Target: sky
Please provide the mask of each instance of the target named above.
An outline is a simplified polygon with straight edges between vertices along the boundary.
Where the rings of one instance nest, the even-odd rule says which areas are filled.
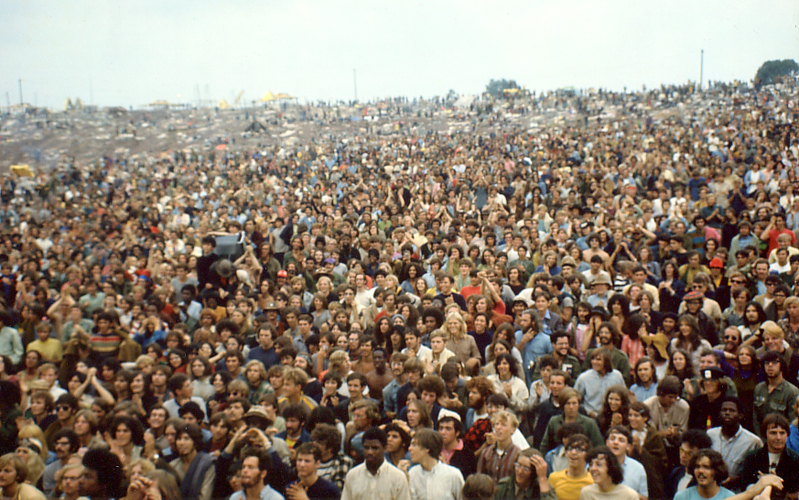
[[[799,59],[799,2],[795,0],[676,0],[665,2],[638,0],[533,0],[484,1],[304,0],[269,1],[139,0],[120,2],[109,0],[0,1],[0,105],[19,103],[19,79],[25,102],[61,110],[67,97],[102,106],[140,106],[159,99],[177,103],[234,99],[243,90],[242,103],[261,98],[268,91],[289,93],[301,102],[323,100],[371,100],[393,96],[426,97],[483,92],[490,79],[512,79],[529,90],[544,91],[565,87],[631,90],[700,80],[700,53],[704,49],[704,81],[751,80],[762,63],[773,59]]]

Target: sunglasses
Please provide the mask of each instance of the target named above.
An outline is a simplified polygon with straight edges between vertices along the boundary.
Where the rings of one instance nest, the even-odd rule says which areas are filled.
[[[55,407],[57,411],[65,410],[66,411],[71,409],[72,408],[68,405],[59,405]]]

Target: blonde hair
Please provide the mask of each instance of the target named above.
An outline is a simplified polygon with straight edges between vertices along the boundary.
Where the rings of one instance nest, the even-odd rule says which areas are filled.
[[[41,444],[41,450],[39,454],[42,459],[43,460],[47,458],[49,450],[43,431],[35,424],[24,425],[19,431],[18,438],[20,441],[26,438],[36,438]]]

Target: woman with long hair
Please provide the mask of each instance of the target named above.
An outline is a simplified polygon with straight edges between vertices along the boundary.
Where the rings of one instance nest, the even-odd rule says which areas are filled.
[[[650,247],[647,245],[642,245],[638,252],[639,263],[646,271],[648,277],[654,279],[659,280],[661,275],[661,267],[655,258]]]
[[[683,384],[685,380],[689,380],[696,375],[692,364],[689,352],[685,350],[677,348],[673,348],[669,358],[668,366],[666,371],[666,375],[672,375],[677,377]]]
[[[633,314],[626,319],[621,329],[623,336],[621,345],[621,349],[628,357],[631,366],[634,366],[638,360],[646,354],[644,346],[641,339],[646,336],[648,337],[648,333],[646,317],[641,314]]]
[[[413,435],[417,431],[424,428],[432,428],[433,426],[429,411],[423,401],[419,399],[408,399],[407,403],[406,418],[409,429],[409,434]]]
[[[524,282],[524,268],[520,265],[514,265],[509,268],[508,273],[508,279],[507,286],[513,291],[514,295],[518,295],[526,286]]]
[[[467,326],[461,314],[454,311],[447,316],[445,324],[445,330],[449,335],[449,339],[446,343],[446,348],[453,352],[457,357],[459,362],[464,365],[469,373],[478,368],[481,362],[482,358],[474,338],[468,334]]]
[[[670,341],[671,349],[683,349],[691,355],[689,360],[692,365],[694,371],[698,371],[701,353],[704,348],[712,349],[711,344],[706,340],[701,338],[698,323],[695,317],[685,314],[679,317],[677,324],[677,336]]]
[[[606,391],[603,404],[597,419],[600,430],[604,436],[611,426],[619,425],[628,426],[629,422],[630,394],[628,389],[624,386],[618,385],[613,385]]]
[[[499,394],[504,394],[508,399],[510,403],[510,407],[516,412],[520,412],[527,408],[527,402],[529,398],[529,391],[524,381],[515,374],[519,371],[518,363],[508,352],[497,355],[494,361],[494,366],[496,373],[487,377],[494,384],[495,392]]]
[[[620,293],[611,296],[608,301],[608,310],[610,314],[610,320],[616,327],[620,332],[625,322],[630,313],[630,300],[624,295]]]
[[[505,323],[497,327],[496,331],[493,337],[491,345],[488,346],[485,353],[487,361],[493,361],[496,354],[494,352],[494,347],[499,340],[503,340],[507,342],[510,348],[510,352],[517,361],[520,366],[523,364],[521,353],[516,346],[515,334],[513,325]]]
[[[740,327],[744,325],[746,309],[749,299],[749,291],[745,288],[741,288],[731,294],[732,304],[723,311],[720,326],[720,330],[723,331],[729,326]],[[799,303],[799,298],[797,300]]]
[[[738,327],[741,332],[744,345],[754,345],[759,348],[761,342],[757,335],[762,323],[767,320],[766,314],[761,304],[755,301],[749,301],[746,305],[744,310],[743,325]]]
[[[208,358],[199,354],[189,364],[189,370],[192,381],[190,382],[193,389],[193,395],[201,398],[206,401],[215,395],[215,390],[210,380],[213,370]]]
[[[20,382],[20,386],[23,390],[27,390],[31,382],[38,379],[38,368],[44,358],[42,356],[38,351],[32,350],[26,353],[20,364],[20,368],[17,373]]]
[[[213,396],[208,401],[208,406],[212,413],[219,409],[223,409],[229,394],[228,396],[227,386],[232,379],[228,371],[220,371],[215,373],[211,377],[211,383],[215,391]]]
[[[572,347],[577,354],[578,359],[583,360],[585,356],[585,352],[582,348],[582,342],[590,323],[591,313],[591,305],[587,302],[580,301],[576,304],[575,308],[576,312],[569,323],[567,331],[571,336],[573,344]]]
[[[124,415],[115,417],[108,429],[108,441],[111,447],[111,452],[117,455],[124,466],[131,461],[141,458],[144,442],[144,430],[138,419]]]
[[[679,271],[675,261],[669,260],[663,263],[661,271],[662,275],[662,280],[658,286],[659,290],[659,295],[660,313],[666,313],[671,312],[676,314],[679,312],[679,308],[682,298],[685,293],[685,283],[679,279]]]
[[[173,348],[175,349],[170,349],[167,355],[168,365],[172,370],[173,374],[180,373],[186,373],[187,369],[187,357],[184,351],[178,348]]]

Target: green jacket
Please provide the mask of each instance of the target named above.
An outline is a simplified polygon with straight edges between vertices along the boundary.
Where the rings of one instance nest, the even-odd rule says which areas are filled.
[[[577,358],[569,354],[567,354],[560,366],[559,369],[569,372],[570,370],[570,377],[572,385],[581,373],[582,369],[580,362]],[[540,363],[536,363],[533,374],[533,380],[537,380],[541,378],[540,369]],[[568,370],[564,369],[564,365],[572,367]]]
[[[549,421],[546,428],[540,447],[540,451],[544,456],[549,451],[561,444],[556,439],[556,432],[564,423],[565,419],[564,415],[560,414]],[[594,446],[602,446],[606,443],[602,435],[595,420],[579,413],[575,422],[582,426],[585,433]]]
[[[620,372],[628,388],[631,384],[631,369],[629,359],[626,353],[615,347],[613,347],[611,351],[611,361],[612,367]],[[584,372],[591,369],[591,355],[595,349],[599,349],[600,347],[588,350],[582,367]]]
[[[493,499],[496,500],[518,500],[515,489],[515,478],[511,475],[500,480],[497,485]],[[534,474],[531,487],[525,490],[520,498],[527,500],[557,500],[554,492],[550,487],[550,492],[541,494],[537,479]]]

